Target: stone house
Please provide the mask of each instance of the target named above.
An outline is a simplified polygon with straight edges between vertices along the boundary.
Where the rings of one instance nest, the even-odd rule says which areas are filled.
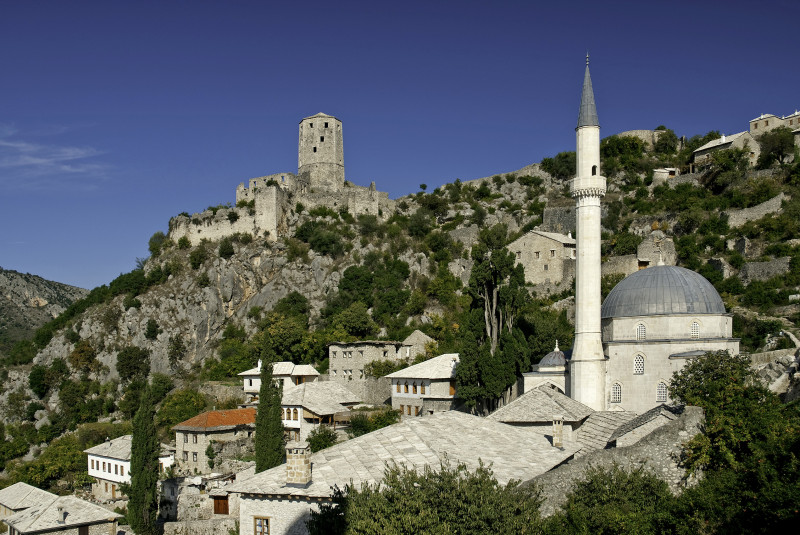
[[[675,265],[677,261],[677,254],[673,238],[668,236],[662,230],[652,230],[638,246],[636,254],[613,256],[605,258],[601,265],[601,272],[602,276],[618,274],[630,275],[639,270],[658,265]]]
[[[517,264],[523,264],[526,282],[536,285],[567,283],[574,278],[576,253],[576,241],[570,234],[566,235],[538,230],[532,230],[509,244],[506,248],[515,255]]]
[[[796,111],[788,116],[779,117],[773,114],[763,114],[749,121],[749,133],[755,137],[769,131],[779,127],[786,127],[793,131],[800,129],[800,112]]]
[[[99,500],[114,500],[124,497],[119,490],[119,485],[123,483],[129,484],[131,480],[130,469],[132,435],[125,435],[102,443],[84,451],[88,456],[88,475],[94,479],[92,483],[92,495]],[[174,465],[174,450],[169,446],[162,444],[159,459],[159,467],[161,472]]]
[[[400,411],[404,418],[443,411],[448,411],[454,408],[456,397],[455,370],[459,360],[459,354],[444,354],[385,376],[391,380],[391,404],[393,409]]]
[[[240,409],[209,411],[203,413],[178,424],[172,428],[176,435],[175,465],[183,473],[208,473],[210,469],[206,451],[211,442],[227,442],[239,439],[249,439],[253,437],[255,430],[255,424],[256,408],[249,407]]]
[[[623,447],[633,445],[656,429],[661,427],[671,421],[676,419],[683,411],[684,406],[668,406],[663,404],[653,408],[638,416],[629,420],[616,429],[609,438],[608,443],[609,447]]]
[[[434,340],[417,329],[402,342],[394,341],[358,341],[349,343],[339,342],[330,344],[328,349],[329,359],[329,380],[341,384],[350,390],[363,401],[367,401],[367,377],[364,370],[368,364],[377,361],[389,361],[396,362],[408,359],[414,359],[417,355],[424,354],[426,345]],[[388,391],[386,396],[382,399],[388,398]]]
[[[0,490],[0,521],[25,509],[56,498],[56,495],[23,482],[19,482]]]
[[[2,520],[9,528],[9,535],[17,535],[59,533],[67,535],[117,535],[117,521],[122,515],[110,511],[102,507],[73,496],[53,496]]]
[[[711,162],[712,154],[717,151],[721,150],[736,149],[742,149],[747,154],[749,165],[753,167],[756,163],[760,154],[760,146],[754,137],[750,132],[746,131],[727,136],[725,135],[715,140],[713,140],[700,147],[693,152],[693,162],[691,171],[694,172],[698,169],[708,166]]]
[[[509,426],[480,417],[454,411],[450,411],[423,418],[413,418],[358,437],[312,454],[307,444],[294,442],[287,445],[287,463],[259,473],[244,481],[230,486],[228,491],[241,494],[239,513],[240,534],[307,534],[305,523],[312,510],[330,502],[332,486],[343,488],[348,482],[358,488],[363,484],[376,484],[383,479],[387,460],[417,471],[427,468],[438,469],[443,462],[449,462],[451,466],[464,462],[470,470],[475,470],[481,462],[492,461],[494,476],[503,486],[512,479],[528,479],[545,472],[571,458],[578,447],[572,442],[566,441],[561,448],[553,447],[548,440],[533,430]]]
[[[309,382],[313,382],[319,379],[319,373],[312,365],[297,365],[291,362],[281,361],[273,364],[273,380],[282,382],[283,389],[286,390],[293,386]],[[243,378],[243,384],[244,392],[247,397],[247,403],[252,403],[257,402],[261,385],[261,380],[260,375],[262,362],[260,359],[256,367],[238,374],[238,376]]]
[[[281,407],[283,424],[286,436],[291,440],[298,440],[305,441],[312,430],[324,424],[336,428],[337,423],[344,420],[349,421],[349,412],[352,407],[360,403],[360,399],[349,390],[338,383],[327,381],[306,383],[291,387],[283,392]]]

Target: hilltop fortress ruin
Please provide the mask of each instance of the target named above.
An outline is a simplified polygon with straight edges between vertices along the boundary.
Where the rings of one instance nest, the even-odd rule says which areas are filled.
[[[186,236],[193,246],[205,239],[214,241],[239,233],[247,233],[256,238],[263,237],[273,242],[288,232],[290,220],[300,206],[307,210],[319,207],[327,207],[337,212],[345,210],[355,217],[364,213],[387,219],[394,211],[395,202],[389,198],[388,193],[377,191],[373,181],[369,187],[358,186],[345,179],[343,148],[342,122],[335,117],[321,113],[302,119],[299,124],[298,173],[284,172],[250,179],[247,184],[241,183],[236,189],[235,206],[207,210],[193,215],[183,214],[170,219],[169,236],[174,241]]]

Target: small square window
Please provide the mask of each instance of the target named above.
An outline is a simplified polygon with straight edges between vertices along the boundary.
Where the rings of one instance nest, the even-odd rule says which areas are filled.
[[[325,122],[324,125],[325,128],[328,128],[329,127],[329,123],[327,122]]]
[[[555,257],[556,253],[556,251],[554,250],[549,251],[551,252],[551,258]]]
[[[548,271],[549,269],[549,265],[544,265],[544,271]]]
[[[310,128],[313,128],[314,127],[314,123],[312,122],[309,123]]]
[[[317,148],[315,147],[314,146],[312,150],[315,154],[317,152]]]
[[[192,454],[192,458],[193,462],[197,462],[197,452],[193,452]]]
[[[324,136],[320,136],[320,142],[324,142]]]

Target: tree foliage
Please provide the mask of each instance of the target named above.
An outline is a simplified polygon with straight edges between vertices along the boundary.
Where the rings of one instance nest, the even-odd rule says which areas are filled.
[[[325,449],[334,445],[338,442],[338,437],[336,432],[331,427],[324,425],[320,425],[311,431],[308,436],[308,442],[312,453]]]
[[[490,469],[482,464],[473,473],[463,463],[453,466],[444,462],[437,471],[428,467],[419,472],[404,467],[388,466],[381,484],[363,485],[359,488],[349,485],[343,489],[334,488],[333,503],[320,506],[319,512],[313,512],[307,526],[311,535],[328,534],[414,534],[427,535],[497,533],[538,533],[541,498],[536,487],[520,487],[517,482],[510,482],[506,485],[499,484]]]
[[[124,382],[130,381],[134,379],[141,379],[146,378],[150,370],[150,353],[148,350],[134,346],[127,346],[118,352],[116,368],[120,378]]]
[[[272,355],[266,354],[262,362],[261,373],[261,383],[256,420],[255,453],[256,457],[256,472],[258,473],[283,463],[285,446],[281,413],[282,391],[282,382],[273,381],[272,367],[274,358],[268,358]]]
[[[133,435],[131,445],[131,465],[130,469],[131,481],[129,489],[123,489],[129,496],[127,519],[133,529],[137,534],[146,535],[154,535],[158,533],[157,519],[159,506],[158,501],[157,486],[159,471],[159,461],[160,446],[157,436],[154,420],[155,413],[151,390],[146,388],[142,396],[141,404],[133,420]]]
[[[758,142],[760,146],[760,154],[756,166],[760,169],[764,169],[769,168],[776,160],[779,164],[783,165],[788,157],[795,152],[794,135],[788,127],[782,126],[764,133],[758,137]]]

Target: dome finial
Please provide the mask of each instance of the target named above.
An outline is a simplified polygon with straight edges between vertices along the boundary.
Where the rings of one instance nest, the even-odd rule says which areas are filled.
[[[554,351],[559,351],[558,341],[556,338],[555,347]]]

